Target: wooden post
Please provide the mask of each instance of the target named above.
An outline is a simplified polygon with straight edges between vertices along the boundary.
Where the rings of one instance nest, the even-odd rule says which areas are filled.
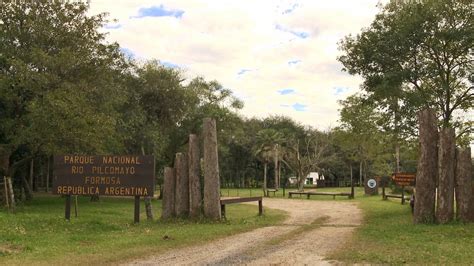
[[[460,221],[465,222],[474,222],[474,220],[471,220],[470,213],[469,214],[471,208],[474,216],[474,210],[473,206],[470,206],[471,202],[471,198],[474,198],[471,190],[473,185],[472,178],[472,171],[471,152],[470,148],[462,149],[457,148],[456,153],[456,169],[455,174],[456,203],[457,217]]]
[[[404,205],[405,203],[405,193],[404,186],[402,186],[402,195],[400,196],[402,196],[401,200],[401,204]]]
[[[198,137],[192,133],[189,137],[188,163],[189,173],[189,190],[190,208],[189,213],[191,218],[198,218],[201,213],[201,205],[202,199],[201,195],[200,172],[200,157],[199,144]]]
[[[439,166],[439,173],[437,209],[436,214],[437,221],[442,224],[452,221],[454,217],[454,182],[455,160],[455,132],[453,128],[443,128],[440,133],[439,142],[439,154],[438,152],[439,160],[438,164]]]
[[[414,214],[414,223],[433,223],[435,219],[435,186],[437,178],[437,143],[438,139],[436,115],[434,111],[430,109],[426,109],[419,112],[418,116],[419,124],[419,131],[420,153],[417,170],[416,195]]]
[[[382,187],[382,192],[383,200],[387,200],[386,196],[385,187],[386,186],[385,182],[383,182]]]
[[[140,196],[135,196],[134,207],[134,223],[139,223],[140,219]]]
[[[221,218],[220,199],[220,184],[219,171],[218,158],[217,135],[216,123],[214,119],[206,118],[204,121],[203,129],[204,147],[204,213],[205,217],[215,220],[219,220]]]
[[[167,219],[171,218],[175,216],[175,189],[176,191],[175,173],[174,169],[169,167],[165,167],[164,170],[164,182],[162,206],[162,217],[163,219]]]
[[[263,204],[262,200],[260,200],[258,201],[259,209],[259,215],[261,216],[263,213]]]
[[[66,195],[65,198],[65,219],[68,221],[70,221],[71,205],[71,195]]]
[[[181,153],[177,153],[175,157],[175,169],[176,181],[175,204],[175,208],[176,216],[180,217],[184,217],[188,216],[189,212],[189,182],[188,175],[187,156]]]
[[[74,206],[75,216],[77,219],[78,215],[78,197],[76,194],[75,199]]]

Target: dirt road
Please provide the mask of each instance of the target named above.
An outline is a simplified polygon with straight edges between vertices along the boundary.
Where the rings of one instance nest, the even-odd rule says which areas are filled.
[[[324,258],[327,253],[342,246],[351,235],[354,229],[361,223],[362,215],[355,203],[332,201],[295,200],[264,198],[264,207],[284,210],[289,213],[289,217],[282,225],[260,228],[249,232],[223,238],[204,245],[189,247],[160,254],[141,260],[128,263],[132,265],[222,265],[236,264],[257,265],[279,264],[304,265],[318,265],[331,264],[331,260],[327,262]]]

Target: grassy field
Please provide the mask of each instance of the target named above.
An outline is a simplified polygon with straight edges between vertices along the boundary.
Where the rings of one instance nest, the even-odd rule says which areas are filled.
[[[284,212],[273,210],[265,210],[265,215],[260,217],[256,206],[232,204],[227,207],[227,221],[221,222],[191,222],[181,220],[173,222],[147,221],[142,206],[141,224],[133,225],[133,199],[101,198],[100,202],[89,202],[89,198],[79,198],[79,216],[75,219],[73,209],[70,223],[64,220],[64,199],[50,196],[37,196],[31,203],[18,207],[16,214],[10,214],[0,209],[0,264],[95,264],[112,263],[138,257],[152,253],[204,242],[220,237],[250,230],[258,227],[276,224],[282,221],[286,216]],[[160,217],[161,201],[153,201],[154,216]]]

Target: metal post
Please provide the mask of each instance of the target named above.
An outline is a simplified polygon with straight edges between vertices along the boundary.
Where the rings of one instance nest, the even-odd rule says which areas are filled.
[[[66,195],[65,204],[65,219],[68,221],[70,221],[71,202],[71,195]]]
[[[140,217],[140,196],[135,196],[135,200],[134,215],[134,223],[139,223]]]

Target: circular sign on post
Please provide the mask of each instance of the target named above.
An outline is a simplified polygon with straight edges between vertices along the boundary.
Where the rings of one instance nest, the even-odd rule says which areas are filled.
[[[367,186],[372,189],[373,189],[375,188],[377,184],[375,179],[369,179],[367,182]]]

